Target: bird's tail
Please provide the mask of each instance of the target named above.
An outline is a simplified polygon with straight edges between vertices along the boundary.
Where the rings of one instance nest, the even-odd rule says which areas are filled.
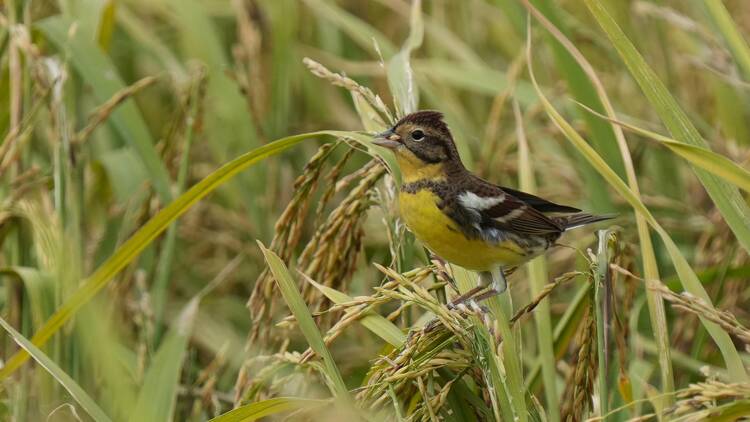
[[[612,219],[616,217],[616,214],[594,215],[586,213],[579,213],[573,215],[556,217],[555,221],[566,231],[586,225],[601,221]]]

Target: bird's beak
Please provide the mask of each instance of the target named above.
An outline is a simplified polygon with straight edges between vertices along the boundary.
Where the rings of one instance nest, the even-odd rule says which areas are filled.
[[[401,137],[392,130],[390,129],[374,136],[373,144],[384,147],[390,149],[394,149],[402,145],[401,141]]]

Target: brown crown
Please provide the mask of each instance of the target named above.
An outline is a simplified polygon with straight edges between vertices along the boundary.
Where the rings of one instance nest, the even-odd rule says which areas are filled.
[[[443,113],[432,110],[425,110],[412,113],[405,116],[398,121],[395,126],[396,127],[406,123],[410,123],[416,125],[434,128],[447,134],[449,133],[448,127],[443,120]]]

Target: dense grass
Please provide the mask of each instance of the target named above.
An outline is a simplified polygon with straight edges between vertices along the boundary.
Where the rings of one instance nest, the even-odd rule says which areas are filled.
[[[293,420],[487,420],[556,421],[603,419],[733,420],[750,414],[749,361],[750,193],[750,49],[746,41],[749,6],[740,1],[486,0],[466,1],[196,0],[7,1],[0,6],[0,323],[0,420],[252,420],[263,417]],[[510,275],[511,294],[485,299],[481,310],[465,306],[476,285],[475,275],[429,254],[400,223],[395,196],[400,177],[389,153],[372,145],[367,134],[384,129],[403,113],[422,108],[443,110],[466,164],[484,178],[595,212],[617,212],[620,216],[605,231],[582,229],[566,235],[561,246]]]

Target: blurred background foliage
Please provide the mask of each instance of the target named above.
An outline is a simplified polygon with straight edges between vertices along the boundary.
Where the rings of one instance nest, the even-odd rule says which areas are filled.
[[[613,409],[612,421],[657,413],[698,420],[750,413],[747,338],[750,269],[747,170],[750,166],[750,50],[744,40],[750,25],[750,5],[740,0],[467,0],[371,0],[5,0],[0,7],[0,311],[2,317],[0,417],[4,420],[208,420],[241,405],[246,413],[226,414],[227,421],[299,410],[290,417],[315,419],[332,394],[345,404],[349,389],[359,411],[342,404],[326,417],[343,418],[365,409],[386,420],[480,420],[507,417],[577,420]],[[516,325],[446,307],[454,280],[463,293],[472,276],[432,260],[396,219],[395,184],[360,131],[377,131],[414,106],[444,111],[467,167],[488,180],[591,211],[619,213],[611,235],[583,230],[562,239],[566,245],[510,277],[516,311],[543,293],[546,284],[562,275],[578,271]],[[381,356],[402,357],[405,350],[433,350],[436,355],[407,364],[407,376],[391,378]],[[610,101],[617,120],[642,130],[620,139],[619,126],[604,119]],[[617,187],[625,180],[661,230]],[[574,133],[585,138],[604,163],[589,159]],[[423,328],[436,315],[444,325],[432,332]],[[279,138],[322,130],[340,131],[297,138]],[[681,143],[670,148],[654,131]],[[532,44],[527,57],[527,12]],[[580,57],[597,73],[593,82]],[[33,355],[25,364],[18,346]],[[304,325],[311,311],[317,326]],[[529,75],[529,57],[538,86]]]

